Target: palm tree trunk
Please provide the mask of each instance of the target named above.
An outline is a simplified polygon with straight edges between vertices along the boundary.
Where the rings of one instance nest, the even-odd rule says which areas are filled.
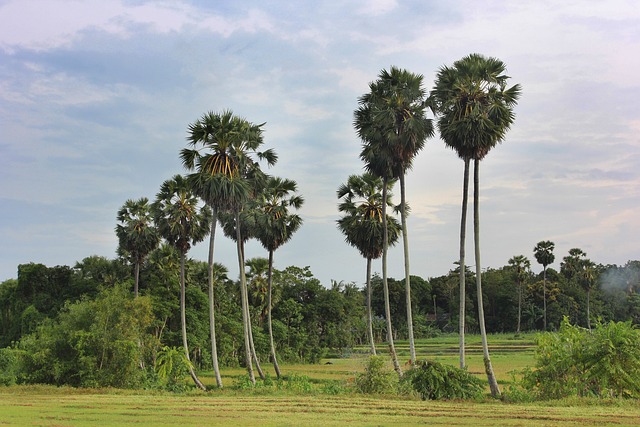
[[[266,378],[264,372],[262,371],[255,347],[253,338],[253,334],[251,316],[249,303],[248,298],[248,285],[246,285],[246,291],[245,296],[246,300],[245,302],[247,314],[247,318],[249,319],[248,327],[249,333],[249,337],[251,353],[252,358],[256,366],[256,369],[260,378],[263,380]],[[245,255],[244,246],[244,241],[241,246],[242,248],[242,252],[243,266],[244,264]]]
[[[547,316],[546,295],[546,265],[544,265],[543,268],[543,331],[546,331],[547,327]]]
[[[481,276],[482,272],[480,259],[479,200],[479,160],[475,158],[474,163],[474,235],[475,251],[476,273],[477,295],[478,305],[479,321],[482,343],[485,369],[487,376],[490,389],[492,395],[495,399],[501,395],[493,369],[490,358],[485,325],[483,302]]]
[[[376,352],[375,342],[373,334],[372,305],[371,307],[371,303],[372,296],[371,281],[371,274],[372,260],[369,256],[367,259],[366,275],[367,297],[367,328],[368,334],[371,350],[371,354],[375,356]]]
[[[252,354],[250,342],[250,330],[249,326],[250,320],[248,314],[248,301],[246,283],[246,277],[244,269],[244,258],[240,228],[240,220],[239,209],[235,210],[236,228],[236,237],[240,282],[240,292],[242,312],[243,324],[245,355],[245,362],[249,377],[252,384],[256,382],[253,370],[252,361]]]
[[[180,257],[180,278],[181,288],[180,301],[181,319],[181,323],[183,346],[186,358],[190,362],[190,357],[188,348],[186,328],[186,296],[185,273],[185,256],[184,252],[181,252]],[[189,370],[192,378],[197,387],[203,390],[207,389],[201,382],[196,375],[193,366],[189,362]]]
[[[272,249],[269,253],[268,283],[268,327],[272,360],[276,374],[277,379],[280,379],[281,375],[280,369],[278,364],[274,342],[272,327],[272,283],[273,261],[273,253]]]
[[[385,306],[385,313],[387,328],[387,337],[389,348],[389,352],[393,363],[394,369],[400,378],[402,377],[402,371],[400,367],[394,345],[393,332],[391,318],[387,272],[388,233],[386,212],[387,202],[386,204],[387,195],[388,178],[384,177],[383,179],[382,210],[383,232],[383,248],[382,261],[383,287]]]
[[[223,385],[218,362],[216,336],[214,301],[214,282],[213,278],[214,266],[214,248],[215,234],[217,223],[217,210],[211,205],[213,215],[212,218],[209,246],[208,265],[208,286],[209,306],[210,330],[212,361],[217,386],[222,389]]]
[[[139,280],[140,262],[136,260],[134,268],[134,297],[136,298],[138,297],[139,285]]]
[[[462,209],[460,230],[459,253],[460,256],[459,263],[460,272],[459,277],[459,346],[460,368],[465,369],[465,331],[466,309],[466,282],[465,249],[468,196],[470,159],[466,158],[464,161],[463,186]]]
[[[520,333],[521,325],[521,316],[522,296],[522,282],[520,279],[518,282],[518,311],[517,324],[517,328],[516,333],[518,334]]]
[[[412,310],[411,288],[410,279],[410,268],[409,249],[407,225],[406,212],[405,185],[405,177],[403,172],[399,177],[400,182],[401,198],[401,220],[403,240],[404,261],[405,275],[405,284],[407,319],[408,334],[410,350],[410,356],[412,364],[415,364],[416,358],[415,346],[413,329]]]
[[[589,331],[591,331],[590,314],[590,289],[591,288],[587,289],[587,324]]]

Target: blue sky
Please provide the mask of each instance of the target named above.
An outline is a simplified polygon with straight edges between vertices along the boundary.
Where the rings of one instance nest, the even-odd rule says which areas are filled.
[[[424,75],[425,89],[431,89],[437,69],[473,52],[503,59],[513,82],[523,85],[516,120],[504,143],[493,150],[481,165],[481,222],[483,267],[502,267],[513,255],[524,254],[533,260],[532,249],[540,239],[556,242],[556,267],[571,247],[581,247],[594,262],[623,264],[629,259],[640,259],[640,79],[640,7],[635,0],[590,1],[398,1],[388,0],[337,2],[187,1],[158,2],[101,0],[73,1],[0,0],[0,280],[16,277],[17,264],[31,262],[69,266],[91,254],[115,257],[117,242],[114,232],[117,211],[127,198],[154,197],[164,180],[183,170],[177,153],[186,145],[187,126],[207,112],[229,109],[253,122],[265,123],[265,145],[278,151],[279,162],[269,173],[296,180],[306,201],[301,213],[306,224],[276,255],[276,267],[307,266],[327,286],[332,279],[363,283],[366,264],[337,231],[336,188],[352,174],[361,172],[360,143],[351,125],[357,101],[382,69],[394,65]],[[457,258],[462,174],[462,163],[436,136],[418,156],[407,179],[412,274],[428,277],[446,274]],[[237,275],[234,244],[219,237],[215,257]],[[392,249],[389,259],[390,276],[404,277],[401,248]],[[206,261],[205,243],[194,247],[190,256]],[[247,247],[247,257],[266,255],[256,243]]]

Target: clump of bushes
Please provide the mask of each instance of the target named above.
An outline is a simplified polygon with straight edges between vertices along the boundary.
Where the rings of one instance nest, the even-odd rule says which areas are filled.
[[[625,397],[640,398],[640,331],[630,322],[620,322],[598,323],[593,331],[572,325],[565,317],[557,333],[544,333],[539,336],[536,351],[536,370],[528,370],[525,374],[523,380],[524,387],[544,399],[554,399],[572,396],[603,397]]]
[[[385,394],[397,392],[399,382],[398,377],[395,373],[389,366],[385,358],[381,356],[370,356],[365,364],[364,372],[358,373],[355,378],[355,386],[358,391],[365,394]]]
[[[408,383],[413,391],[417,392],[423,400],[454,399],[468,399],[477,398],[482,395],[484,388],[483,381],[472,375],[466,370],[434,361],[428,360],[418,360],[411,369],[406,372],[402,380]]]
[[[423,400],[450,399],[467,399],[481,397],[484,387],[483,381],[475,377],[465,370],[430,360],[418,361],[405,373],[401,381],[382,356],[370,356],[366,362],[364,371],[356,375],[355,386],[359,392],[368,394],[417,393]]]

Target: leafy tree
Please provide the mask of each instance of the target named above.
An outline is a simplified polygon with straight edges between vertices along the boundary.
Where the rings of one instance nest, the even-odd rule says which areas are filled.
[[[474,159],[474,232],[479,322],[482,338],[485,367],[493,397],[500,394],[490,361],[486,336],[483,310],[479,234],[479,163],[496,144],[503,140],[514,119],[513,109],[520,94],[520,85],[515,85],[507,89],[508,76],[504,72],[506,67],[503,62],[495,58],[488,58],[478,54],[471,54],[455,62],[453,67],[442,66],[438,72],[435,86],[432,92],[431,102],[438,115],[438,126],[440,134],[446,145],[454,149],[465,162],[465,180],[463,192],[463,212],[466,211],[466,197],[469,160]],[[461,229],[460,245],[464,247],[464,225]],[[464,268],[464,254],[461,248],[461,272]],[[461,367],[464,367],[464,353],[461,349]],[[464,299],[461,294],[461,307]],[[461,273],[461,282],[465,276]],[[465,345],[461,340],[461,348]]]
[[[146,344],[153,345],[153,341],[146,332],[151,323],[151,307],[148,297],[131,298],[124,284],[102,290],[95,300],[85,300],[67,304],[55,319],[49,318],[39,326],[35,332],[22,338],[18,345],[22,355],[20,380],[27,383],[41,383],[90,387],[109,387],[132,388],[141,386],[144,371],[139,367],[144,364],[148,348]]]
[[[534,256],[539,264],[543,265],[543,320],[543,330],[547,330],[547,312],[546,297],[547,267],[553,263],[555,259],[553,252],[555,244],[550,241],[540,241],[534,248]]]
[[[260,178],[258,163],[252,157],[266,161],[268,165],[274,165],[278,158],[273,150],[257,151],[263,143],[262,132],[262,125],[256,125],[233,114],[229,109],[220,113],[208,112],[189,126],[188,142],[191,148],[186,148],[181,151],[181,157],[184,167],[193,172],[189,176],[195,190],[212,209],[214,220],[212,225],[209,252],[209,285],[212,355],[218,386],[222,386],[218,369],[215,329],[213,286],[213,254],[216,216],[221,211],[230,211],[236,214],[236,223],[240,222],[240,213],[251,192],[250,178]],[[245,348],[246,364],[251,383],[255,383],[251,361],[251,353],[249,340],[250,324],[246,291],[246,281],[240,233],[240,227],[236,227],[238,234],[236,238],[239,265]],[[206,152],[202,153],[197,149],[200,144]]]
[[[292,235],[302,226],[302,218],[297,214],[290,213],[289,208],[300,209],[304,202],[304,198],[297,194],[297,183],[292,180],[275,177],[269,177],[264,188],[258,195],[254,212],[256,216],[255,233],[257,238],[265,249],[269,252],[267,282],[268,286],[267,297],[267,318],[271,356],[277,378],[281,377],[273,336],[272,317],[273,295],[273,263],[274,253],[278,248],[291,239]]]
[[[198,243],[206,237],[211,219],[210,210],[206,207],[198,208],[199,199],[193,194],[190,184],[182,175],[177,175],[163,183],[152,207],[159,234],[178,250],[180,257],[180,279],[181,291],[180,295],[181,319],[183,348],[187,359],[190,360],[187,340],[186,325],[186,299],[185,262],[186,256],[192,244]],[[196,385],[203,390],[207,389],[196,376],[195,371],[191,368],[190,373]]]
[[[520,333],[521,329],[522,306],[523,286],[530,269],[530,260],[523,255],[518,255],[513,257],[509,260],[509,264],[513,271],[514,277],[516,281],[518,298],[518,307],[517,324],[516,333]]]
[[[426,119],[425,91],[422,85],[423,76],[392,66],[389,71],[383,69],[375,82],[370,83],[370,93],[363,95],[359,100],[360,107],[355,111],[355,126],[359,136],[364,142],[361,157],[368,171],[386,179],[397,178],[400,183],[400,209],[402,228],[404,257],[407,322],[411,361],[416,360],[412,315],[408,235],[406,220],[408,212],[405,194],[405,174],[411,167],[413,159],[424,146],[426,139],[433,136],[434,131],[431,119]],[[400,367],[394,363],[395,370],[401,375]]]
[[[338,198],[342,200],[338,207],[339,211],[345,214],[337,221],[338,227],[345,236],[346,242],[355,247],[367,261],[366,272],[367,314],[367,328],[369,341],[372,354],[376,355],[373,333],[373,323],[371,305],[372,296],[371,277],[371,268],[372,260],[381,257],[383,250],[383,243],[384,235],[382,214],[383,208],[382,194],[383,179],[372,174],[366,173],[362,175],[353,175],[349,177],[346,184],[341,184],[337,191]],[[386,215],[388,245],[392,246],[397,242],[400,232],[400,226],[395,218]],[[390,180],[387,184],[387,195],[386,202],[387,206],[392,206],[390,189],[395,182]]]
[[[134,295],[138,297],[140,267],[149,253],[158,246],[160,239],[159,235],[153,223],[153,220],[148,199],[144,197],[137,200],[128,199],[117,213],[118,223],[116,227],[116,233],[119,240],[119,244],[118,251],[119,255],[127,257],[134,264]]]

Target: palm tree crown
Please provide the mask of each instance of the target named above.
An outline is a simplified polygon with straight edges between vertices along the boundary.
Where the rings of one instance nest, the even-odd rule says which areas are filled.
[[[441,137],[447,146],[455,150],[461,159],[473,159],[482,160],[495,145],[503,140],[515,118],[513,109],[521,92],[520,84],[507,88],[508,76],[504,74],[506,67],[504,63],[498,59],[477,54],[471,54],[453,63],[453,67],[442,66],[436,75],[436,83],[431,93],[429,103],[438,114],[438,127]]]
[[[117,219],[119,223],[116,227],[116,234],[119,240],[118,253],[122,256],[128,257],[134,265],[135,269],[134,280],[134,295],[138,296],[139,274],[140,266],[149,253],[153,251],[158,245],[160,241],[160,237],[154,224],[148,199],[144,197],[137,200],[128,199],[117,213]]]
[[[211,219],[211,211],[205,206],[198,208],[199,200],[192,192],[192,188],[187,179],[180,175],[176,175],[163,183],[152,207],[158,228],[160,234],[166,239],[168,243],[174,246],[183,254],[189,251],[192,245],[201,241],[207,236]]]
[[[379,177],[369,173],[361,175],[351,175],[346,183],[341,184],[337,191],[338,198],[343,200],[338,205],[338,210],[346,215],[337,220],[338,227],[345,236],[345,241],[358,250],[365,259],[378,259],[382,254],[383,249],[382,204],[382,194],[383,180]],[[389,245],[393,246],[398,240],[400,235],[400,225],[394,217],[387,215]],[[393,207],[391,189],[396,181],[387,182],[386,206]]]

